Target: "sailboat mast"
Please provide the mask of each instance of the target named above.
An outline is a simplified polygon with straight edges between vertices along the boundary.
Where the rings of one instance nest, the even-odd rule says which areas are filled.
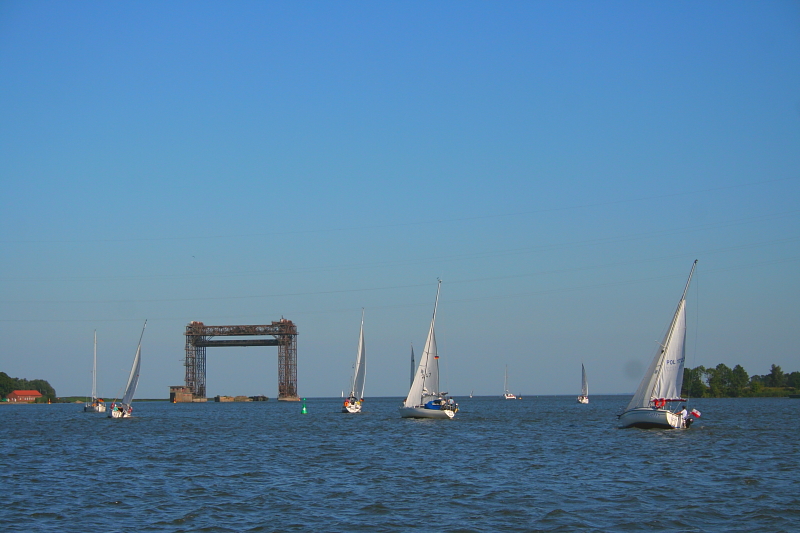
[[[93,401],[97,396],[96,391],[96,349],[97,345],[96,334],[96,329],[94,332],[94,355],[93,366],[92,377],[93,375],[92,384],[92,397]]]
[[[435,379],[433,379],[434,393],[439,394],[438,358],[435,338],[435,322],[438,305],[438,300],[440,292],[441,280],[437,278],[437,293],[431,323],[428,338],[427,338],[422,358],[425,364],[425,372],[423,376],[422,388],[425,392],[427,383],[433,376],[435,369]],[[434,359],[430,358],[432,346],[433,347]],[[429,367],[433,365],[433,370]]]
[[[437,287],[437,293],[433,313],[431,325],[431,329],[433,329],[435,323],[436,313],[438,305],[438,300],[440,291],[441,283],[441,279],[436,278],[438,282]]]
[[[669,331],[662,346],[662,353],[666,352],[667,347],[668,347],[681,309],[684,304],[686,295],[698,260],[695,260],[692,265],[692,267],[683,292],[677,308],[674,315]]]
[[[143,334],[145,330],[147,322],[147,318],[144,323],[142,331],[140,335],[139,345],[141,345],[142,337],[143,339]]]
[[[357,352],[356,362],[354,367],[354,371],[351,389],[351,397],[361,398],[361,392],[355,389],[359,388],[359,375],[361,371],[362,360],[363,336],[364,308],[362,308],[362,313],[360,330],[359,341]]]
[[[686,294],[688,290],[696,265],[698,261],[697,258],[693,263],[690,273],[689,277],[688,278],[681,300],[685,300]]]

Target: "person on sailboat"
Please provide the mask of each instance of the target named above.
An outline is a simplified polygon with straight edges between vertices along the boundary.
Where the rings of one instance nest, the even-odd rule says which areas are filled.
[[[687,409],[686,405],[683,405],[681,410],[677,413],[682,419],[684,427],[689,427],[693,421],[690,417],[690,413]]]

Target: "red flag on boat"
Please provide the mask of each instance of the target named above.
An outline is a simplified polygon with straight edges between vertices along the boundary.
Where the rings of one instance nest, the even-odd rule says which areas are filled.
[[[694,416],[698,418],[702,415],[701,414],[697,409],[692,409],[690,413]]]

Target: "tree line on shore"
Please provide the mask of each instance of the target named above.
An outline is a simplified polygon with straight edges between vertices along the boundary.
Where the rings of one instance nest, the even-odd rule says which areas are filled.
[[[749,375],[741,365],[737,365],[732,369],[720,362],[715,368],[707,368],[702,365],[694,368],[684,368],[684,379],[681,393],[683,397],[760,397],[783,396],[800,393],[800,372],[796,371],[789,373],[784,372],[779,365],[772,364],[769,373],[764,375]]]
[[[684,376],[681,396],[694,398],[703,397],[741,397],[784,396],[800,393],[800,371],[785,373],[780,366],[773,364],[768,374],[750,376],[740,364],[731,369],[722,362],[713,368],[707,368],[702,365],[694,368],[684,368]],[[13,378],[0,371],[0,398],[4,398],[14,390],[38,390],[42,395],[41,402],[58,401],[55,390],[46,380],[36,379]]]
[[[30,380],[22,378],[13,378],[9,376],[4,372],[0,372],[0,398],[4,398],[9,394],[15,390],[35,390],[41,393],[43,397],[38,400],[39,402],[56,401],[56,393],[53,387],[45,380],[38,379]]]

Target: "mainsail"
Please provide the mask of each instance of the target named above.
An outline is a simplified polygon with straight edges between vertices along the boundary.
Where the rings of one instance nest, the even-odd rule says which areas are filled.
[[[428,401],[439,397],[439,378],[438,359],[434,328],[440,288],[442,280],[438,280],[436,301],[428,335],[423,352],[412,383],[409,393],[404,403],[404,407],[412,407],[423,405]]]
[[[355,397],[357,399],[361,399],[364,397],[365,375],[365,351],[363,327],[363,319],[364,315],[362,310],[362,314],[361,327],[355,368],[353,385],[351,391],[351,397]]]
[[[658,348],[658,352],[651,363],[638,388],[626,410],[641,407],[647,407],[655,400],[680,400],[680,394],[682,385],[685,356],[686,317],[685,308],[685,298],[697,261],[693,265],[683,293],[670,326]]]
[[[141,342],[146,325],[146,321],[145,321],[140,338],[136,353],[123,398],[122,399],[121,403],[125,405],[130,406],[138,384],[141,362]]]
[[[584,397],[588,397],[588,384],[584,365],[582,364],[582,377],[581,396]]]

